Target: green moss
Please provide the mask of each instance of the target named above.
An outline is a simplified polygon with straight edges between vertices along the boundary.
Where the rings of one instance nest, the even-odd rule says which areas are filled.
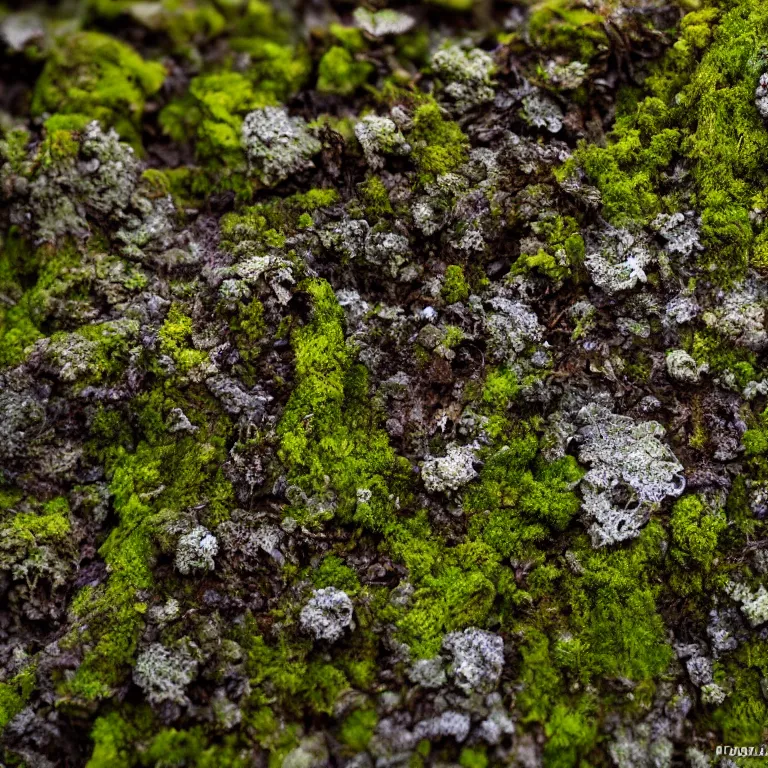
[[[670,524],[674,546],[671,553],[674,558],[683,564],[692,563],[707,570],[711,567],[717,548],[719,535],[726,526],[725,516],[709,509],[699,496],[686,496],[675,503],[671,517]]]
[[[0,731],[5,728],[8,722],[22,710],[36,687],[36,672],[34,667],[30,666],[17,674],[7,682],[0,683]]]
[[[578,511],[579,502],[572,489],[583,473],[571,456],[549,464],[535,461],[538,445],[534,434],[524,432],[519,436],[509,440],[503,448],[488,458],[480,475],[479,482],[468,490],[465,496],[465,509],[474,516],[472,529],[503,557],[520,557],[529,556],[536,551],[536,545],[549,539],[552,530],[564,530]]]
[[[429,100],[416,108],[413,118],[413,125],[409,135],[413,148],[412,155],[419,171],[420,184],[430,184],[438,175],[456,170],[468,157],[469,141],[457,123],[444,118],[440,108],[436,102]]]
[[[314,585],[318,588],[333,586],[344,591],[350,595],[354,595],[360,591],[361,586],[357,575],[354,570],[345,564],[342,559],[334,555],[328,555],[323,559],[318,568],[313,570],[311,575]]]
[[[259,38],[239,38],[230,42],[234,49],[249,55],[252,64],[246,72],[226,71],[201,74],[193,79],[186,94],[170,103],[162,110],[159,119],[163,131],[174,141],[191,143],[203,172],[186,176],[182,179],[193,197],[204,197],[213,188],[233,190],[243,199],[249,199],[253,192],[253,182],[249,179],[241,135],[244,117],[254,109],[278,104],[300,87],[309,73],[309,63],[305,50]]]
[[[355,522],[370,530],[382,531],[392,524],[396,517],[395,489],[402,484],[410,467],[408,462],[397,458],[389,445],[387,434],[379,426],[380,416],[371,410],[368,401],[367,372],[363,366],[356,364],[344,338],[343,315],[330,286],[323,280],[310,280],[303,285],[313,305],[312,318],[307,325],[294,331],[292,341],[295,357],[295,385],[277,429],[280,440],[279,457],[289,470],[289,479],[314,501],[308,505],[293,506],[289,513],[307,523],[314,516],[321,520],[336,514],[342,522]]]
[[[238,303],[235,316],[229,323],[230,330],[242,362],[242,373],[246,381],[255,382],[256,372],[254,365],[261,352],[267,328],[264,319],[264,308],[261,302],[255,299]]]
[[[16,513],[13,517],[11,523],[11,530],[17,535],[33,544],[49,542],[65,539],[71,530],[69,505],[65,497],[58,497],[44,504],[40,514],[26,513]]]
[[[581,552],[582,576],[569,580],[569,602],[573,611],[571,623],[589,649],[587,667],[593,674],[611,677],[623,677],[635,681],[649,681],[663,674],[672,659],[672,652],[666,640],[666,628],[656,609],[656,597],[660,589],[652,579],[653,570],[660,567],[662,560],[663,528],[653,521],[643,531],[641,535],[630,547],[610,552],[589,549]]]
[[[96,719],[91,732],[91,738],[94,743],[93,751],[86,768],[130,768],[136,764],[137,753],[136,746],[140,739],[147,734],[152,718],[148,706],[140,715],[137,722],[130,722],[117,712],[112,712]]]
[[[369,709],[357,709],[346,718],[342,724],[339,735],[340,741],[354,751],[359,752],[363,751],[367,746],[375,730],[378,720],[375,710]]]
[[[762,198],[768,175],[763,159],[768,151],[768,134],[754,105],[754,91],[763,66],[755,52],[755,40],[763,38],[768,18],[768,9],[758,0],[740,0],[723,9],[707,8],[688,14],[681,23],[680,38],[646,82],[647,96],[641,100],[627,100],[605,147],[581,146],[577,159],[602,192],[605,214],[614,222],[647,221],[666,206],[664,173],[677,155],[687,158],[695,186],[694,203],[701,212],[705,251],[703,258],[723,281],[741,276],[752,257],[759,263],[760,254],[750,257],[755,238],[749,212]]]
[[[603,27],[603,17],[587,9],[577,0],[542,0],[533,4],[528,23],[528,28],[532,43],[538,49],[546,49],[569,54],[583,61],[588,61],[599,51],[608,47],[608,38]]]
[[[761,745],[768,736],[768,703],[761,691],[760,680],[768,675],[768,657],[764,643],[755,638],[749,642],[742,644],[735,653],[714,668],[714,681],[732,690],[725,702],[712,713],[711,719],[712,727],[722,734],[722,739],[728,743],[744,745]]]
[[[79,385],[113,382],[122,374],[128,362],[131,342],[137,334],[139,326],[137,322],[108,322],[82,326],[72,334],[58,332],[51,335],[49,353],[62,370],[69,372],[69,378],[74,378]],[[82,346],[81,340],[85,340],[86,346]]]
[[[690,353],[699,365],[704,364],[708,365],[710,373],[717,374],[729,373],[733,375],[738,385],[743,388],[748,382],[757,379],[756,364],[756,358],[753,352],[740,347],[735,346],[731,340],[721,337],[716,331],[709,329],[695,332],[690,345]]]
[[[15,302],[9,306],[4,303],[0,304],[0,367],[16,365],[23,361],[26,349],[38,339],[43,337],[50,310],[57,300],[67,299],[74,302],[80,294],[78,267],[82,256],[71,242],[62,243],[55,248],[49,244],[33,250],[15,228],[11,228],[0,252],[0,289]]]
[[[445,9],[456,12],[469,12],[474,6],[476,0],[427,0],[428,3],[439,7]]]
[[[310,656],[311,644],[305,641],[289,644],[283,640],[274,645],[268,645],[260,635],[242,639],[248,653],[246,665],[253,688],[250,706],[260,706],[278,700],[281,706],[293,716],[301,716],[306,713],[330,714],[339,695],[350,686],[343,672],[333,665]]]
[[[139,420],[148,437],[131,453],[121,446],[114,446],[105,456],[113,504],[118,521],[99,551],[110,573],[107,583],[90,593],[90,604],[80,603],[84,612],[80,629],[65,643],[84,644],[89,648],[73,679],[62,682],[59,691],[64,700],[79,703],[108,697],[126,679],[144,623],[145,596],[153,587],[152,567],[157,553],[157,538],[164,525],[185,509],[197,507],[203,524],[213,526],[225,520],[235,503],[232,488],[222,475],[221,466],[227,454],[226,441],[232,426],[219,412],[214,402],[204,390],[196,392],[194,402],[188,403],[181,397],[169,398],[153,393],[145,397],[145,406]],[[171,435],[156,425],[164,423],[168,410],[180,405],[200,429],[192,436]]]
[[[317,90],[323,93],[331,93],[343,96],[351,95],[360,87],[365,84],[374,70],[373,66],[370,62],[357,60],[348,49],[340,46],[332,46],[320,59],[318,66]]]
[[[558,704],[553,710],[545,726],[545,733],[547,737],[547,742],[544,749],[544,765],[548,768],[569,768],[580,764],[580,759],[586,756],[597,741],[597,723],[593,716],[570,708],[563,704]]]
[[[255,91],[251,81],[238,71],[198,76],[193,79],[187,94],[164,108],[160,115],[160,124],[166,134],[174,141],[193,141],[196,156],[216,178],[217,182],[228,188],[241,189],[245,182],[241,179],[247,165],[241,141],[243,117],[254,109],[272,104],[276,101],[271,94]]]
[[[488,764],[488,758],[483,747],[466,747],[462,749],[459,758],[459,765],[463,768],[485,768]]]
[[[670,584],[678,593],[686,597],[700,594],[705,590],[709,592],[706,580],[712,570],[714,561],[719,548],[719,537],[727,525],[726,516],[721,512],[716,512],[708,508],[699,496],[686,496],[675,503],[670,521],[673,545],[670,552],[672,558],[679,567],[671,569]]]
[[[536,271],[552,280],[561,280],[580,277],[583,268],[585,253],[585,244],[579,230],[578,222],[572,217],[555,216],[535,223],[532,227],[536,235],[546,239],[548,247],[540,250],[535,254],[523,254],[513,266],[512,274],[523,274]]]
[[[145,61],[131,47],[109,36],[94,32],[83,32],[63,38],[52,52],[36,85],[31,106],[33,114],[62,112],[99,120],[105,126],[114,126],[122,138],[136,146],[140,146],[140,124],[146,99],[160,89],[165,77],[165,69],[158,63]]]
[[[363,203],[365,212],[367,216],[377,219],[393,213],[393,209],[389,197],[389,195],[381,180],[378,176],[372,176],[358,186]]]
[[[363,50],[366,46],[365,40],[362,31],[356,27],[345,26],[337,23],[330,23],[328,30],[333,37],[344,47],[353,53]]]
[[[451,265],[447,267],[441,290],[441,295],[448,305],[458,302],[465,301],[469,298],[470,288],[465,278],[463,268],[459,265]]]
[[[158,333],[161,353],[169,356],[175,363],[179,372],[183,374],[188,373],[191,369],[205,361],[207,357],[205,353],[191,347],[191,338],[193,330],[193,323],[191,318],[184,313],[180,304],[174,303],[170,308],[167,316]]]

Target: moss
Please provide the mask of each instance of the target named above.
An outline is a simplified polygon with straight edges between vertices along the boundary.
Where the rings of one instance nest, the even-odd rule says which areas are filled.
[[[331,23],[328,28],[329,33],[345,48],[349,50],[352,54],[363,50],[366,46],[365,40],[362,31],[356,27],[345,26],[337,23]]]
[[[533,4],[528,23],[528,29],[533,44],[536,48],[567,53],[583,61],[588,61],[600,50],[608,47],[608,39],[603,27],[603,17],[589,10],[579,0],[542,0]]]
[[[533,224],[533,228],[536,235],[545,239],[547,243],[547,249],[541,249],[535,254],[522,254],[513,267],[512,274],[523,274],[536,271],[552,280],[579,279],[582,275],[584,267],[585,247],[578,223],[573,217],[556,216]]]
[[[766,655],[765,646],[759,639],[755,638],[743,644],[726,660],[715,668],[714,673],[715,682],[730,688],[731,692],[726,701],[711,714],[711,724],[727,742],[743,745],[761,745],[768,735],[768,704],[760,688],[760,680],[768,675],[768,655]]]
[[[17,674],[7,682],[0,683],[0,731],[5,728],[8,722],[22,710],[31,696],[36,686],[36,672],[34,667],[30,666]]]
[[[656,596],[659,590],[652,580],[653,570],[659,568],[662,561],[663,528],[653,521],[643,531],[641,535],[630,547],[610,552],[588,550],[579,552],[583,573],[579,578],[569,579],[568,598],[573,610],[572,624],[588,647],[587,668],[594,674],[612,677],[623,677],[637,682],[651,680],[664,673],[672,658],[672,651],[666,641],[666,632],[663,621],[656,609]]]
[[[323,93],[330,93],[345,96],[351,95],[368,80],[374,69],[373,65],[369,62],[356,60],[352,53],[344,47],[338,46],[332,46],[320,59],[318,66],[317,90]]]
[[[448,305],[458,302],[465,301],[469,298],[470,288],[465,278],[463,268],[459,265],[451,265],[447,267],[441,290],[441,295]]]
[[[670,521],[670,527],[673,545],[670,552],[672,558],[679,567],[672,569],[670,580],[672,587],[682,596],[694,596],[702,593],[708,586],[706,580],[712,570],[718,547],[719,537],[727,525],[726,516],[721,512],[716,512],[708,508],[699,496],[686,496],[675,503]]]
[[[193,323],[191,318],[184,313],[181,304],[173,303],[170,308],[167,316],[158,333],[160,352],[170,357],[176,365],[179,372],[183,374],[187,373],[194,367],[204,362],[207,356],[204,352],[191,348],[191,338],[193,330]]]
[[[302,286],[312,300],[312,318],[307,325],[294,331],[292,341],[295,357],[295,385],[277,429],[280,440],[279,457],[289,470],[289,479],[327,510],[318,514],[321,519],[331,514],[328,502],[342,522],[355,522],[370,530],[383,531],[394,522],[396,514],[395,488],[402,485],[411,465],[396,457],[389,444],[387,435],[379,426],[380,416],[368,406],[367,372],[363,366],[356,364],[344,338],[343,314],[329,285],[324,280],[310,280]],[[308,523],[312,515],[311,507],[293,507],[289,513]]]
[[[732,374],[739,386],[743,388],[748,382],[757,379],[756,367],[756,359],[754,353],[746,349],[735,346],[731,340],[722,337],[714,330],[708,329],[694,332],[690,346],[690,353],[699,365],[704,364],[708,365],[710,372],[714,374]]]
[[[242,640],[248,652],[246,665],[253,688],[250,705],[264,705],[277,699],[285,710],[294,716],[301,716],[306,713],[330,714],[341,692],[349,688],[349,683],[343,672],[335,666],[310,656],[310,644],[306,642],[288,643],[283,640],[272,646],[268,645],[260,635]]]
[[[58,332],[51,335],[50,340],[49,354],[63,370],[74,370],[70,375],[81,385],[114,382],[122,373],[128,363],[131,341],[138,332],[138,323],[129,321],[125,323],[107,322],[82,326],[72,334]],[[78,345],[81,339],[86,342],[87,346],[84,350]]]
[[[255,382],[256,373],[254,366],[261,352],[267,329],[264,318],[264,307],[260,301],[253,299],[249,301],[238,303],[235,317],[231,320],[229,325],[233,340],[240,356],[242,363],[242,371],[244,378],[247,382]]]
[[[585,757],[596,743],[597,739],[597,723],[593,716],[570,708],[563,704],[558,704],[553,710],[545,726],[545,734],[547,738],[547,742],[544,748],[544,765],[548,768],[567,768],[580,764],[580,758]]]
[[[123,139],[138,147],[140,143],[140,124],[146,100],[160,89],[165,77],[165,69],[158,63],[145,61],[129,46],[111,37],[95,32],[83,32],[63,38],[52,52],[36,85],[31,106],[33,114],[62,112],[99,120],[105,126],[114,126]]]
[[[342,590],[351,596],[357,594],[361,588],[359,579],[355,571],[344,563],[342,559],[334,555],[328,555],[323,559],[318,568],[312,571],[312,581],[317,589],[332,586]]]
[[[90,0],[89,4],[95,14],[105,19],[112,20],[128,14],[144,23],[156,33],[165,32],[170,40],[172,46],[182,52],[186,51],[189,44],[196,38],[208,38],[217,36],[226,28],[227,20],[222,8],[217,8],[212,2],[199,2],[192,5],[179,3],[174,0],[164,0],[150,8],[151,12],[148,16],[143,16],[133,0]]]
[[[466,12],[471,11],[475,4],[475,0],[427,0],[428,3],[447,10],[455,12]]]
[[[564,530],[578,511],[580,502],[571,489],[582,473],[572,456],[551,463],[535,462],[538,444],[534,434],[524,432],[520,436],[509,440],[505,446],[486,461],[477,484],[469,489],[465,497],[465,508],[470,514],[474,513],[473,529],[503,557],[526,557],[536,551],[536,545],[547,540],[552,530]]]
[[[724,515],[710,511],[699,496],[686,496],[675,503],[671,517],[670,524],[674,546],[670,554],[681,563],[693,563],[705,569],[710,569],[717,549],[719,535],[727,525]]]
[[[375,730],[378,720],[375,710],[369,709],[357,709],[350,714],[341,725],[339,737],[341,742],[355,752],[361,752],[366,748]]]
[[[141,711],[136,718],[127,719],[117,712],[112,712],[96,719],[91,732],[91,738],[94,743],[93,751],[86,768],[130,768],[136,764],[137,758],[136,744],[147,735],[152,719],[150,711],[148,707]]]
[[[367,216],[377,219],[393,213],[393,209],[389,197],[389,195],[381,180],[378,176],[372,176],[367,180],[358,186],[363,203],[365,212]]]
[[[192,80],[187,93],[167,105],[158,117],[163,131],[174,141],[192,143],[198,161],[202,166],[202,173],[188,172],[176,182],[183,182],[194,197],[204,197],[212,189],[233,190],[243,199],[249,199],[254,191],[253,182],[249,179],[241,135],[244,117],[254,109],[278,104],[292,94],[305,80],[310,69],[304,50],[258,38],[231,40],[232,47],[249,56],[253,64],[246,72],[226,71],[201,74]]]
[[[488,758],[483,747],[466,747],[462,749],[459,758],[459,765],[463,768],[485,768],[488,764]]]
[[[78,272],[81,256],[77,248],[70,242],[63,243],[55,248],[48,245],[33,249],[15,228],[10,228],[0,255],[0,287],[6,296],[13,297],[15,302],[10,306],[0,304],[0,367],[16,365],[24,360],[26,349],[38,339],[43,337],[51,307],[62,297],[74,301],[79,295]]]
[[[241,140],[243,117],[254,109],[272,104],[276,101],[271,94],[256,91],[248,78],[237,71],[217,74],[201,75],[193,79],[187,94],[164,108],[160,115],[160,124],[166,134],[174,141],[193,141],[196,157],[214,177],[213,183],[242,192],[247,186],[243,176],[247,164]]]
[[[69,505],[65,497],[58,497],[43,505],[40,514],[18,512],[12,517],[11,528],[14,533],[33,544],[49,542],[65,539],[71,529]]]
[[[415,108],[413,124],[409,137],[413,146],[413,157],[418,167],[420,183],[424,185],[433,182],[438,175],[456,170],[468,157],[469,141],[456,122],[444,118],[438,104],[429,100]]]
[[[147,607],[142,596],[153,587],[152,567],[157,553],[158,529],[184,510],[196,506],[203,525],[214,526],[226,519],[234,501],[232,488],[222,475],[220,466],[226,455],[226,438],[232,428],[206,393],[196,392],[195,403],[189,404],[180,398],[170,401],[150,394],[140,421],[145,427],[155,421],[147,411],[181,405],[200,428],[193,436],[176,437],[156,427],[149,431],[148,440],[139,442],[133,453],[118,445],[105,455],[113,503],[118,522],[98,551],[110,572],[107,583],[91,593],[91,601],[84,609],[81,635],[68,638],[67,643],[85,642],[89,649],[72,679],[62,682],[59,692],[65,702],[70,701],[78,704],[111,696],[127,675],[144,622]],[[164,422],[164,413],[156,421]]]
[[[647,96],[641,100],[628,100],[617,120],[606,147],[582,146],[577,159],[602,192],[605,213],[613,222],[648,221],[664,207],[664,172],[677,155],[687,158],[695,185],[694,203],[701,212],[705,250],[704,259],[723,281],[743,276],[755,240],[749,213],[765,189],[768,173],[762,160],[768,150],[768,135],[754,104],[754,92],[761,69],[760,57],[755,55],[755,39],[760,39],[768,21],[768,12],[760,0],[741,0],[724,9],[706,8],[687,15],[681,23],[680,38],[646,82]]]

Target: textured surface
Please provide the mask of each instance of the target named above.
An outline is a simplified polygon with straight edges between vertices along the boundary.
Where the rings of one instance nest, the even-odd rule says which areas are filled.
[[[462,766],[669,768],[758,764],[715,756],[717,744],[752,746],[768,741],[768,7],[763,0],[434,0],[417,5],[268,4],[259,0],[85,0],[0,7],[0,764],[33,768],[277,768]]]

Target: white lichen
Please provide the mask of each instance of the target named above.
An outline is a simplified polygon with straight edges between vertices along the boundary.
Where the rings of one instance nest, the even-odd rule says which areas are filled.
[[[594,546],[604,546],[637,536],[654,508],[665,498],[679,496],[685,487],[682,465],[668,446],[661,442],[665,434],[664,428],[656,421],[636,422],[628,417],[615,414],[603,406],[593,403],[580,409],[577,416],[579,448],[578,461],[591,466],[581,481],[583,515]]]
[[[706,364],[699,366],[691,355],[683,349],[673,349],[668,352],[666,358],[666,364],[667,370],[670,376],[680,382],[695,383],[699,380],[700,374],[709,370]]]
[[[213,571],[215,567],[215,557],[218,553],[218,542],[215,536],[206,528],[202,526],[197,526],[180,538],[177,545],[175,560],[175,564],[180,573],[187,575],[196,570]]]
[[[367,162],[371,169],[376,170],[382,168],[385,162],[384,157],[388,155],[402,156],[407,155],[412,151],[396,122],[388,117],[373,115],[367,115],[357,122],[354,129],[357,138],[363,150]]]
[[[274,107],[264,107],[248,114],[243,122],[242,133],[243,144],[250,164],[260,175],[261,180],[266,184],[274,184],[294,174],[312,167],[311,157],[320,151],[321,143],[311,134],[305,121],[300,117],[291,117],[284,108]]]
[[[449,633],[442,641],[442,651],[449,659],[448,673],[454,685],[466,694],[492,692],[498,684],[504,664],[504,650],[502,638],[490,632],[472,627],[462,631]]]
[[[346,629],[353,627],[353,602],[345,592],[333,587],[328,587],[315,590],[312,597],[300,612],[299,623],[302,631],[310,635],[315,641],[336,642],[343,636]]]
[[[431,60],[432,69],[445,84],[443,92],[448,96],[458,111],[462,112],[479,105],[494,100],[494,91],[492,84],[492,75],[495,69],[493,58],[486,52],[476,48],[466,50],[459,45],[452,44],[441,47],[433,54]]]
[[[455,491],[473,480],[478,475],[473,465],[475,458],[475,449],[471,446],[461,446],[453,444],[448,447],[444,457],[429,458],[423,464],[421,474],[426,489],[430,492],[450,492]]]
[[[154,643],[138,655],[133,673],[134,682],[143,690],[149,702],[156,705],[169,701],[183,706],[187,701],[185,689],[195,679],[197,672],[197,661],[190,651],[191,643],[172,650],[159,643]]]

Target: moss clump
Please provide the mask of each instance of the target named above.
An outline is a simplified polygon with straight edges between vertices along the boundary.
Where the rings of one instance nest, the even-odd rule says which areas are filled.
[[[368,80],[375,68],[370,62],[357,60],[348,49],[340,46],[333,46],[321,57],[318,68],[317,90],[323,93],[331,93],[343,96],[351,95]]]
[[[533,5],[529,18],[528,27],[532,42],[537,49],[547,49],[569,54],[583,61],[588,61],[600,50],[608,47],[608,38],[603,27],[604,17],[589,10],[578,0],[542,0]]]
[[[232,190],[246,200],[253,193],[253,184],[248,175],[246,157],[242,144],[243,120],[248,113],[259,108],[278,105],[300,87],[309,74],[309,61],[303,49],[258,38],[231,40],[232,46],[250,57],[252,65],[246,72],[226,71],[201,74],[193,79],[186,94],[167,105],[160,114],[159,121],[164,132],[174,141],[192,143],[197,161],[202,165],[202,173],[188,175],[183,180],[192,196],[203,199],[213,188]]]
[[[413,157],[417,165],[420,183],[425,185],[434,181],[437,176],[457,169],[468,157],[469,141],[458,124],[443,117],[440,107],[436,102],[429,100],[416,108],[413,118],[413,124],[409,137],[413,147]]]
[[[727,523],[725,514],[710,509],[699,496],[686,496],[675,503],[670,520],[672,539],[671,557],[679,567],[672,572],[671,583],[673,588],[683,596],[691,596],[701,594],[705,587],[705,581],[712,571],[717,551],[720,534],[725,530]]]
[[[522,254],[513,267],[512,274],[537,272],[552,280],[579,279],[583,270],[585,251],[585,245],[578,222],[572,217],[554,216],[532,224],[535,235],[545,238],[548,247],[539,249],[537,253]]]
[[[195,367],[201,364],[206,358],[206,354],[191,347],[191,338],[193,330],[193,323],[192,318],[185,314],[182,307],[179,303],[173,303],[170,308],[167,316],[158,333],[160,352],[173,360],[179,372],[185,374]]]
[[[701,212],[704,243],[708,248],[704,257],[723,279],[730,280],[744,273],[755,238],[749,210],[762,206],[762,196],[768,177],[763,159],[768,151],[768,134],[754,104],[755,87],[764,67],[755,53],[755,40],[761,38],[768,23],[768,9],[758,0],[741,0],[722,10],[708,7],[687,15],[681,23],[680,38],[646,83],[649,94],[640,101],[629,99],[623,104],[606,147],[582,146],[577,159],[602,192],[605,212],[612,222],[648,221],[668,204],[675,207],[675,201],[666,195],[665,173],[675,157],[686,157],[695,185],[694,203]]]
[[[97,119],[105,126],[114,126],[123,139],[136,146],[140,146],[140,124],[146,99],[160,89],[165,77],[165,69],[158,63],[145,61],[130,47],[112,37],[94,32],[84,32],[64,38],[53,50],[36,85],[31,108],[33,114],[53,113],[57,112],[80,115],[89,120]]]
[[[303,286],[312,301],[312,318],[307,325],[293,332],[292,341],[295,357],[295,385],[278,427],[280,442],[279,456],[288,469],[290,478],[307,496],[308,505],[294,505],[289,513],[308,524],[314,515],[320,520],[336,514],[342,522],[355,522],[370,530],[384,531],[395,521],[397,491],[407,475],[408,462],[397,458],[389,445],[387,434],[378,426],[379,417],[368,405],[367,372],[363,366],[356,364],[344,338],[343,315],[330,286],[324,280],[309,280]]]
[[[335,587],[342,590],[352,597],[361,590],[359,578],[353,569],[346,565],[342,559],[334,555],[328,555],[323,559],[318,568],[312,571],[311,577],[316,588]]]
[[[28,667],[16,675],[7,682],[0,683],[0,731],[5,728],[8,722],[22,710],[34,690],[36,683],[35,667]]]
[[[568,601],[572,607],[572,626],[577,629],[580,639],[589,650],[583,672],[614,678],[623,677],[635,681],[651,681],[665,671],[672,658],[672,651],[667,643],[664,623],[656,608],[656,598],[660,589],[651,576],[662,564],[664,532],[660,525],[654,522],[648,525],[632,547],[611,552],[580,550],[580,561],[584,570],[581,576],[569,580]]]
[[[0,256],[0,290],[14,302],[9,305],[5,303],[0,304],[0,367],[15,365],[23,361],[26,349],[44,335],[49,326],[48,321],[52,308],[60,301],[67,300],[73,304],[77,304],[82,273],[78,268],[82,257],[73,243],[65,242],[56,247],[45,245],[34,250],[16,229],[12,227],[7,234]]]
[[[58,497],[44,504],[39,514],[17,512],[11,520],[11,531],[31,545],[40,544],[64,539],[71,530],[69,503],[65,497]]]
[[[143,625],[147,606],[143,597],[153,586],[152,568],[157,552],[157,536],[163,526],[184,510],[201,505],[203,525],[213,526],[226,519],[233,502],[233,490],[220,471],[231,426],[204,390],[195,392],[193,400],[187,401],[180,395],[168,396],[160,389],[144,397],[139,422],[146,437],[132,452],[111,442],[100,453],[106,463],[117,523],[99,550],[109,571],[107,583],[90,593],[88,601],[80,601],[82,628],[63,642],[70,644],[86,643],[89,649],[72,679],[61,683],[60,692],[65,701],[86,702],[110,696],[127,675]],[[182,407],[199,428],[194,435],[180,437],[168,433],[164,427],[168,413],[174,407]]]
[[[377,219],[392,214],[393,210],[388,193],[381,179],[377,176],[371,176],[369,179],[359,185],[360,194],[364,205],[364,209],[367,216]]]
[[[507,439],[506,444],[486,461],[477,484],[468,489],[465,499],[465,509],[474,516],[472,529],[503,557],[529,557],[536,552],[536,545],[549,540],[552,531],[564,530],[578,511],[579,501],[572,489],[583,473],[571,456],[549,464],[535,461],[539,442],[529,430],[521,434]]]
[[[714,330],[708,329],[694,332],[689,348],[691,355],[699,365],[706,364],[712,374],[725,374],[732,376],[738,385],[743,388],[748,382],[757,379],[756,367],[757,363],[755,354],[748,350],[734,345],[732,341],[723,337]]]
[[[459,265],[452,265],[447,267],[441,290],[441,295],[448,305],[458,302],[465,301],[469,298],[470,288],[465,278],[463,268]]]
[[[378,717],[375,711],[371,709],[357,709],[350,714],[341,725],[339,737],[342,743],[355,752],[360,752],[366,748],[375,730],[378,721]]]
[[[260,634],[241,637],[241,643],[247,652],[246,668],[254,690],[249,701],[249,707],[254,708],[271,705],[277,700],[293,717],[311,713],[329,715],[340,693],[350,687],[347,677],[338,667],[314,656],[311,652],[311,644],[306,640],[293,643],[279,642],[275,645],[268,645]],[[256,631],[256,626],[248,626],[252,633]]]

